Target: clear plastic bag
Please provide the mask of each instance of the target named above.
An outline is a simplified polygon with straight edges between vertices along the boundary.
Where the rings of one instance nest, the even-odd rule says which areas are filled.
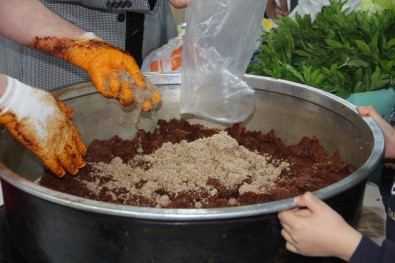
[[[186,11],[186,29],[185,33],[180,101],[180,108],[181,114],[192,114],[227,123],[243,122],[255,109],[254,89],[247,85],[242,79],[253,53],[257,39],[260,35],[261,25],[267,0],[206,0],[204,1],[190,1]]]

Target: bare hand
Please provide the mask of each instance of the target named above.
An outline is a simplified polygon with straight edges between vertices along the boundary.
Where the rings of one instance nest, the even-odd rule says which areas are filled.
[[[278,6],[275,0],[268,0],[265,12],[266,12],[267,17],[273,20],[277,19],[280,16],[284,16],[282,17],[288,16],[289,12],[288,11],[288,7],[287,0],[281,0],[280,2],[280,6]]]
[[[344,260],[348,260],[354,252],[362,237],[362,235],[345,222],[343,218],[326,204],[317,198],[312,193],[308,192],[302,196],[295,198],[295,203],[299,208],[283,211],[277,215],[283,228],[281,232],[286,241],[286,248],[292,252],[307,256],[333,256],[338,257]]]
[[[357,107],[356,108],[357,112],[362,116],[368,116],[372,118],[377,124],[381,129],[383,133],[385,142],[385,148],[384,157],[387,158],[391,159],[395,159],[395,129],[386,121],[384,119],[372,106],[359,106]],[[385,163],[384,165],[393,169],[395,169],[395,164],[393,163]]]
[[[178,9],[183,8],[185,8],[191,0],[169,0],[169,1],[172,5],[174,7]]]

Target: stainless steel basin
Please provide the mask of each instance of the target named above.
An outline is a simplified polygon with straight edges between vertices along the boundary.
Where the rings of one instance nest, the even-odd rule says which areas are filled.
[[[147,208],[117,205],[90,200],[53,191],[34,183],[42,175],[43,169],[41,161],[18,143],[2,128],[0,135],[0,173],[9,227],[11,232],[26,256],[40,262],[63,262],[60,258],[64,257],[69,262],[105,262],[115,257],[121,262],[257,262],[264,258],[269,262],[279,257],[291,257],[284,249],[276,214],[280,210],[293,207],[293,200],[289,199],[243,207],[208,209],[169,209]],[[352,163],[358,168],[352,175],[334,184],[315,192],[319,198],[324,199],[350,222],[357,216],[361,203],[366,179],[378,166],[383,155],[384,141],[381,131],[371,118],[360,118],[353,105],[340,98],[317,89],[291,82],[269,78],[246,75],[244,80],[256,90],[256,110],[245,123],[248,129],[267,132],[272,129],[288,144],[295,144],[304,136],[316,136],[329,153],[339,150],[346,162]],[[87,145],[94,139],[107,139],[115,135],[125,138],[132,138],[139,127],[151,131],[159,119],[181,118],[179,109],[180,75],[175,73],[146,75],[161,88],[163,100],[157,112],[138,114],[132,108],[120,106],[117,101],[104,98],[88,83],[62,88],[52,92],[76,111],[73,118]],[[225,128],[224,124],[192,116],[187,116],[191,122],[216,127]],[[83,249],[88,241],[89,247]],[[265,245],[268,249],[257,247]]]

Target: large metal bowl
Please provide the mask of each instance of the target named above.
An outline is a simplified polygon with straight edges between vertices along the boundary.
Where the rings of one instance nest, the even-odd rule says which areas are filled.
[[[145,208],[111,204],[86,199],[50,190],[35,183],[42,175],[43,169],[41,161],[12,138],[3,127],[1,131],[0,160],[0,174],[9,229],[14,242],[26,258],[34,262],[143,262],[293,262],[308,260],[285,251],[284,242],[281,238],[277,212],[294,206],[292,199],[241,207],[210,209],[169,209]],[[317,89],[291,82],[269,78],[245,75],[246,82],[256,90],[256,111],[245,123],[248,129],[267,132],[271,129],[288,144],[296,143],[304,136],[317,136],[329,154],[338,149],[346,162],[352,163],[358,168],[355,172],[341,181],[315,192],[319,198],[324,199],[351,224],[358,214],[364,192],[367,177],[377,168],[383,153],[384,139],[379,128],[371,118],[361,118],[356,112],[353,105],[335,96]],[[73,118],[87,144],[94,139],[107,139],[115,135],[131,139],[138,128],[153,130],[158,119],[180,118],[179,108],[180,74],[157,74],[147,76],[158,85],[163,95],[163,101],[158,112],[142,114],[137,122],[137,115],[131,108],[122,107],[117,101],[103,98],[89,82],[53,91],[55,95],[76,111]],[[209,126],[224,128],[223,124],[197,118],[190,118],[191,123],[199,123]]]

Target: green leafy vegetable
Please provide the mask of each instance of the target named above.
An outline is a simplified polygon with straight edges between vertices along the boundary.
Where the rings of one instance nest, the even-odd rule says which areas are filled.
[[[262,35],[262,43],[260,47],[260,52],[257,56],[258,62],[249,66],[247,72],[251,74],[266,76],[293,81],[320,88],[344,98],[348,97],[353,93],[364,92],[387,88],[395,84],[395,9],[383,9],[374,13],[359,10],[357,11],[343,10],[344,1],[331,0],[330,5],[323,8],[322,12],[318,13],[313,21],[309,15],[300,16],[296,13],[295,20],[288,17],[283,17],[276,20],[278,27],[269,32]]]
[[[372,12],[375,12],[379,10],[386,9],[390,9],[390,8],[394,9],[395,7],[395,1],[393,0],[361,0],[361,4],[360,9]]]

